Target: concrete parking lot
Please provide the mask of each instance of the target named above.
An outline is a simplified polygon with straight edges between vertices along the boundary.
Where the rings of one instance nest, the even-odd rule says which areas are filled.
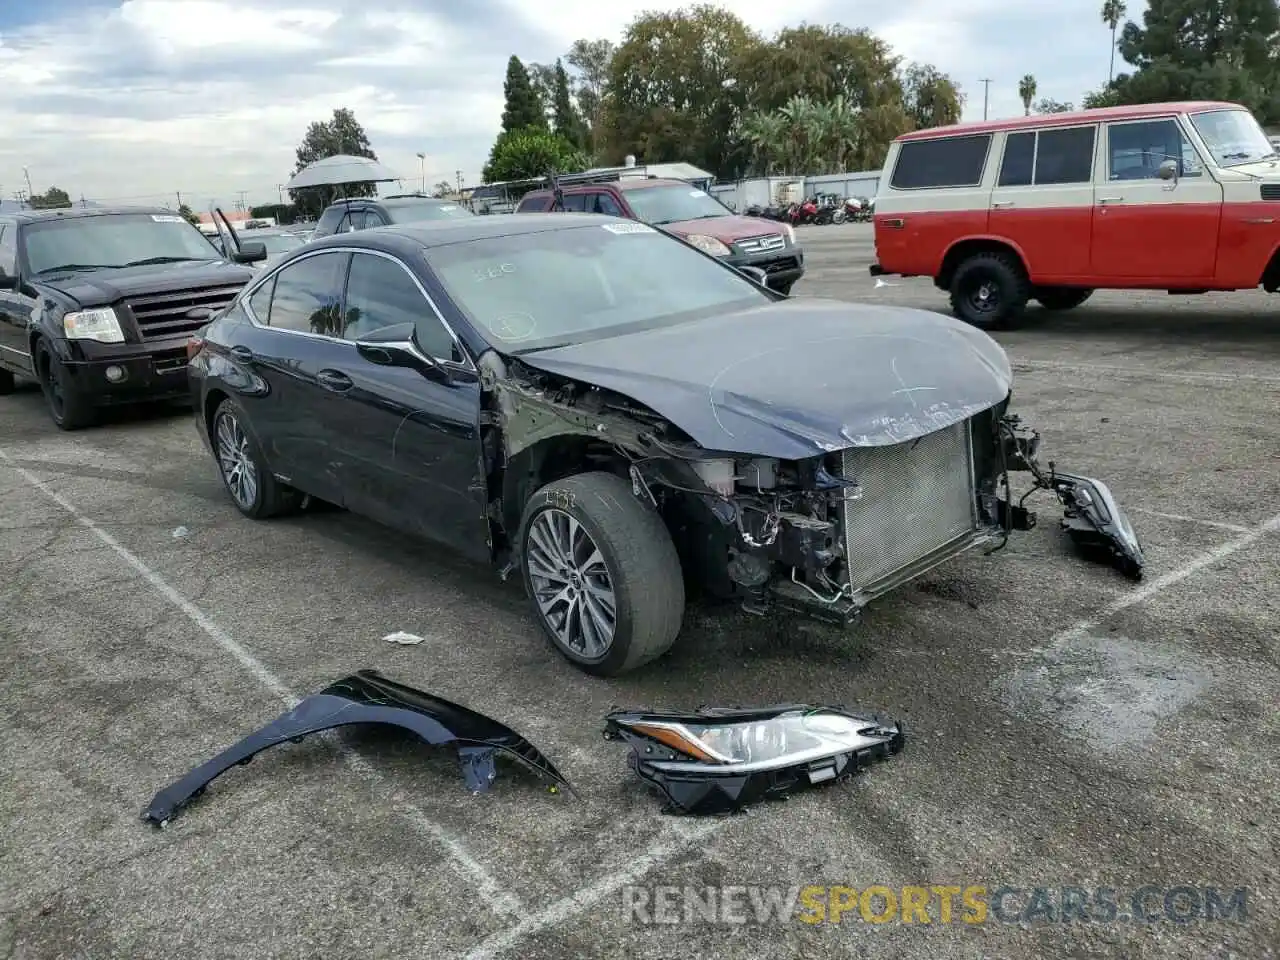
[[[681,642],[669,656],[622,680],[591,679],[558,659],[537,631],[518,586],[344,512],[321,512],[260,524],[239,516],[184,413],[155,411],[117,417],[100,429],[64,435],[52,427],[34,388],[0,400],[0,859],[0,956],[13,958],[202,957],[738,958],[783,957],[1271,957],[1279,940],[1280,822],[1280,302],[1259,292],[1198,297],[1100,293],[1076,311],[1052,316],[1032,307],[1021,329],[999,334],[1016,366],[1015,406],[1062,468],[1104,478],[1129,510],[1148,550],[1148,575],[1140,585],[1078,559],[1057,529],[1055,504],[1041,499],[1041,525],[992,556],[968,556],[889,596],[847,631],[714,609],[691,608]],[[716,821],[665,817],[625,765],[625,747],[601,740],[600,719],[614,705],[670,708],[787,701],[832,702],[880,709],[905,721],[907,752],[843,784]],[[152,793],[307,695],[363,666],[465,704],[515,726],[556,762],[583,796],[553,795],[508,766],[488,795],[470,796],[449,754],[392,736],[357,733],[284,745],[227,774],[162,832],[138,821]],[[855,906],[836,924],[754,916],[749,905],[713,921],[624,911],[660,887],[837,887],[1016,887],[980,924],[931,912],[932,923],[868,922]],[[810,271],[794,293],[942,309],[946,298],[927,281],[872,281],[870,228],[848,224],[803,230]],[[1117,918],[1062,917],[1066,888],[1116,890]],[[1173,888],[1247,889],[1246,915],[1207,919],[1203,897]],[[400,629],[426,638],[403,647],[381,638]],[[1152,919],[1133,916],[1134,892]]]

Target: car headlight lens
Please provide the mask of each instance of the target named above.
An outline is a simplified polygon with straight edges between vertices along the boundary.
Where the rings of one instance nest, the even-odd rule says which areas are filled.
[[[731,252],[727,245],[713,237],[705,235],[691,235],[686,238],[689,243],[707,254],[718,257],[728,256]]]
[[[784,232],[789,243],[795,243],[795,231],[792,225],[788,224],[784,224],[783,227]]]
[[[70,312],[64,316],[63,323],[65,335],[69,340],[91,340],[102,343],[124,343],[124,334],[115,311],[109,308]]]

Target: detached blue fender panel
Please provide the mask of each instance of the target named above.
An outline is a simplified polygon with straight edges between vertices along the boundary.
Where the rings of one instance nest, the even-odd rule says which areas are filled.
[[[143,812],[143,820],[162,827],[189,801],[204,792],[209,783],[234,766],[248,764],[259,752],[286,741],[297,742],[311,734],[340,727],[364,724],[394,726],[412,732],[431,745],[456,744],[467,786],[474,792],[485,792],[496,777],[495,755],[502,752],[555,786],[572,790],[566,779],[540,751],[512,729],[491,718],[454,703],[385,678],[373,670],[364,670],[335,682],[321,692],[307,698],[269,724],[212,758],[157,794]]]

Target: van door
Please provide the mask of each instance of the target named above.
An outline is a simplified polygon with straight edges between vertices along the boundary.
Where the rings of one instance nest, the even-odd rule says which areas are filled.
[[[1209,280],[1215,273],[1223,193],[1175,117],[1107,123],[1102,172],[1095,189],[1092,228],[1091,272],[1098,277],[1184,286],[1186,280]],[[1177,162],[1178,176],[1172,180],[1160,180],[1159,168],[1166,159]]]
[[[1097,134],[1096,124],[1006,133],[1000,169],[991,196],[988,232],[1007,239],[1023,253],[1032,281],[1042,283],[1079,278],[1089,273],[1093,198],[1093,175]]]

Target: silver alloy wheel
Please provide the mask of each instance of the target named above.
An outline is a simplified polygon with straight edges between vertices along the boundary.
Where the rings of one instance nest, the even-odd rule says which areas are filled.
[[[565,647],[584,659],[595,660],[605,657],[612,645],[616,626],[616,597],[611,576],[602,553],[581,523],[567,512],[548,507],[531,520],[525,542],[525,560],[536,603],[546,623]]]
[[[255,504],[258,494],[258,473],[250,449],[247,435],[233,414],[223,411],[216,418],[215,431],[218,460],[225,484],[238,505],[244,509],[251,509]]]

